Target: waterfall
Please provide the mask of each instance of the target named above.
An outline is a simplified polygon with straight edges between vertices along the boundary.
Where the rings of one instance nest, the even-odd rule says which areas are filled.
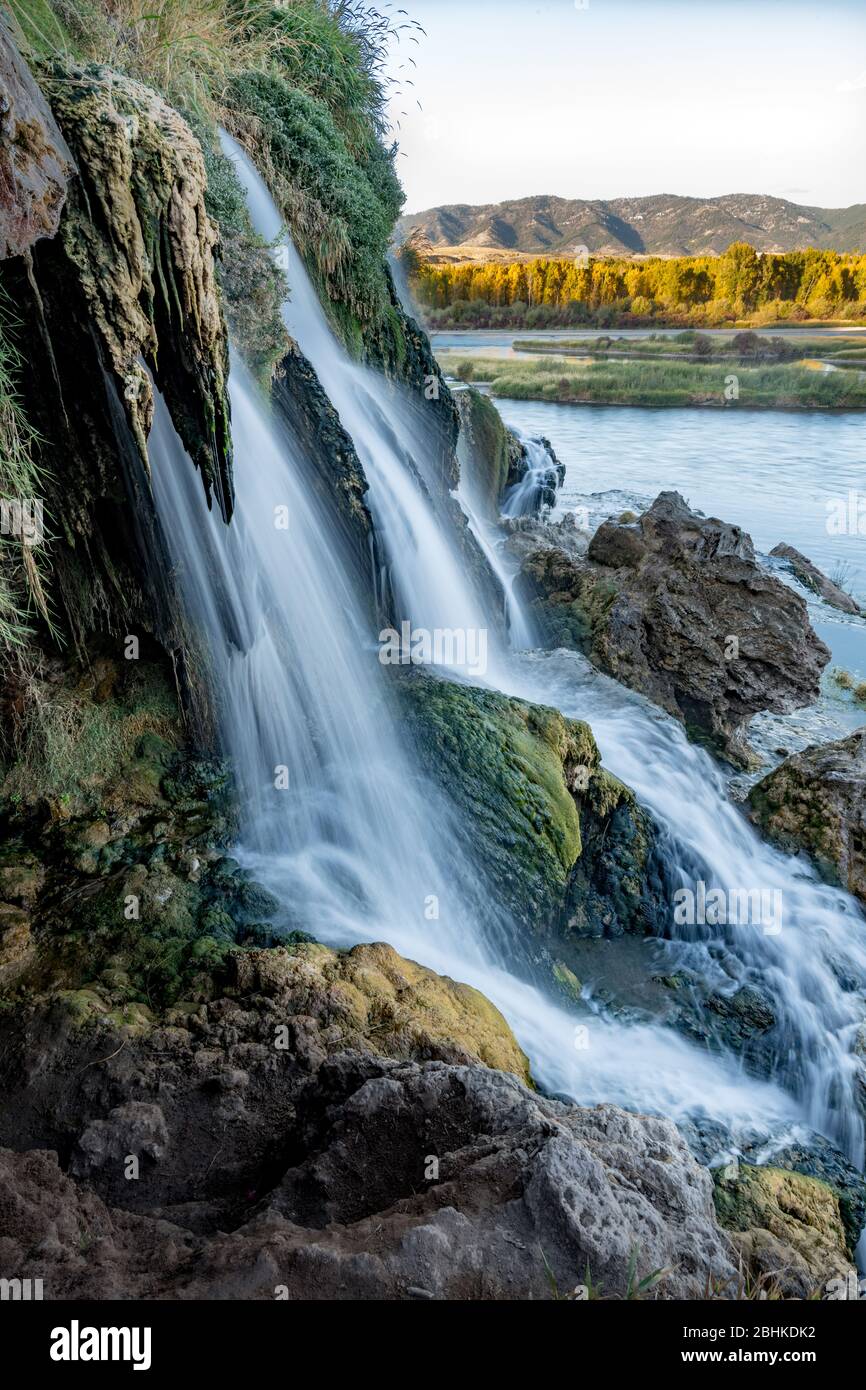
[[[157,508],[188,611],[209,653],[210,678],[217,700],[222,740],[236,772],[242,817],[240,858],[280,900],[285,929],[300,928],[337,947],[384,939],[405,956],[477,988],[502,1010],[531,1061],[534,1076],[543,1087],[587,1103],[610,1101],[671,1116],[707,1115],[745,1136],[796,1124],[800,1111],[777,1086],[744,1077],[736,1059],[710,1055],[665,1028],[592,1015],[589,1029],[515,972],[514,926],[501,918],[479,866],[463,856],[451,806],[418,772],[389,697],[388,683],[364,628],[363,612],[341,559],[338,530],[305,487],[298,447],[272,425],[268,403],[259,397],[240,364],[234,360],[230,378],[237,504],[230,528],[206,508],[199,482],[159,396],[149,443]],[[335,380],[323,350],[334,343],[313,295],[308,322],[302,317],[306,279],[293,280],[290,316],[304,350],[318,356],[330,384]],[[377,381],[372,377],[361,390],[335,388],[347,424]],[[398,463],[390,457],[384,470],[371,466],[371,492],[393,485],[393,496],[406,498],[398,478],[384,477]],[[278,222],[268,199],[256,218],[263,235]],[[386,448],[374,436],[383,414],[377,411],[367,448]],[[288,512],[289,530],[275,526],[275,508]],[[447,617],[448,590],[434,598]],[[440,908],[434,920],[424,910],[434,897]]]
[[[521,441],[526,452],[527,467],[521,479],[508,490],[503,498],[501,507],[502,515],[508,518],[517,518],[537,515],[543,503],[544,497],[555,492],[558,482],[556,470],[546,447],[542,441],[521,435]]]
[[[589,1102],[611,1100],[673,1116],[710,1112],[742,1133],[764,1133],[768,1117],[780,1125],[794,1123],[797,1111],[774,1086],[743,1080],[735,1063],[702,1054],[671,1032],[648,1026],[626,1027],[605,1018],[593,1019],[590,1050],[576,1034],[576,1019],[506,968],[507,945],[476,866],[462,857],[451,809],[412,767],[376,656],[364,635],[361,611],[339,559],[339,533],[303,489],[298,461],[236,360],[230,376],[237,503],[230,528],[207,509],[198,479],[159,394],[149,443],[156,505],[192,623],[205,638],[224,745],[236,772],[243,821],[241,858],[285,905],[284,928],[307,931],[337,947],[383,939],[410,958],[478,988],[505,1013],[544,1087]],[[275,527],[274,508],[288,507],[289,531]],[[439,919],[427,920],[424,906],[436,895]]]
[[[856,1069],[850,1049],[866,974],[864,921],[852,901],[761,841],[729,803],[721,774],[671,720],[593,672],[573,652],[499,656],[491,678],[499,687],[591,720],[607,764],[629,783],[670,832],[674,865],[686,884],[700,872],[709,884],[781,889],[785,899],[785,928],[777,938],[758,929],[701,929],[673,946],[730,992],[739,978],[765,987],[778,1016],[772,1044],[777,1081],[761,1083],[746,1076],[737,1057],[710,1055],[662,1027],[595,1015],[589,1051],[574,1048],[575,1018],[508,970],[514,955],[476,867],[457,856],[453,811],[416,775],[344,572],[337,567],[327,519],[316,515],[284,443],[275,440],[264,408],[236,368],[232,376],[238,512],[227,535],[199,502],[176,494],[190,487],[188,459],[171,459],[171,441],[158,440],[157,497],[177,537],[193,612],[206,615],[215,661],[214,682],[225,691],[224,738],[243,776],[246,858],[287,905],[293,921],[334,944],[385,938],[404,954],[480,988],[505,1012],[543,1085],[582,1100],[605,1099],[674,1116],[707,1115],[749,1132],[793,1121],[821,1130],[862,1162],[863,1131],[855,1101]],[[425,486],[424,423],[403,394],[343,353],[267,191],[246,155],[226,136],[224,146],[235,162],[260,234],[285,246],[291,290],[284,321],[311,362],[355,444],[370,483],[370,505],[403,613],[418,627],[490,626],[480,596],[472,590]],[[272,534],[271,507],[286,497],[297,522],[290,547]],[[288,765],[291,790],[276,813],[271,779],[278,765]],[[424,921],[423,903],[440,892],[450,911],[434,925]],[[196,557],[199,529],[206,535],[207,556]],[[465,497],[462,502],[481,540],[481,529]],[[210,595],[214,559],[221,580]]]
[[[266,186],[239,144],[224,132],[220,134],[224,152],[231,158],[247,196],[249,211],[257,232],[270,243],[280,238],[280,261],[286,270],[291,292],[282,310],[286,327],[314,368],[320,382],[353,441],[370,486],[369,502],[379,538],[387,557],[398,622],[428,633],[454,631],[476,639],[481,633],[491,676],[499,663],[498,622],[488,622],[481,598],[464,574],[464,564],[431,499],[436,464],[428,449],[433,427],[409,392],[350,359],[331,329],[301,257],[288,236]],[[471,664],[457,661],[454,666],[468,674],[478,674]]]

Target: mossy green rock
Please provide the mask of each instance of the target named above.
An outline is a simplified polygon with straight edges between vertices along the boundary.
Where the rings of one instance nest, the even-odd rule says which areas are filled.
[[[217,283],[214,254],[217,235],[205,208],[206,173],[202,151],[186,122],[156,92],[109,68],[57,60],[40,67],[40,84],[79,167],[59,229],[69,271],[84,292],[92,322],[119,383],[124,406],[144,460],[153,410],[152,388],[141,359],[147,363],[164,393],[178,430],[203,477],[208,497],[215,496],[227,518],[232,510],[231,443],[227,390],[228,342]]]
[[[472,386],[452,392],[461,420],[461,447],[460,451],[461,481],[474,504],[487,521],[496,522],[499,518],[499,502],[511,476],[519,466],[522,452],[519,440],[506,426],[492,401]]]
[[[649,825],[628,789],[600,767],[600,756],[590,727],[551,708],[443,680],[415,669],[397,671],[396,680],[402,711],[429,775],[443,785],[457,806],[473,860],[520,923],[541,930],[591,924],[594,934],[602,934],[601,918],[635,929],[634,914],[644,892],[646,859],[651,837]],[[607,889],[619,894],[630,874],[636,902],[629,904],[630,888],[621,892],[620,917]],[[620,814],[630,830],[631,847],[615,823]],[[624,849],[625,875],[609,856]],[[610,844],[600,850],[608,832]]]
[[[287,949],[240,951],[230,959],[235,988],[242,994],[272,999],[280,1005],[291,999],[294,1013],[303,1004],[303,1014],[318,1021],[322,1041],[332,1050],[356,1049],[404,1059],[425,1055],[451,1061],[479,1060],[489,1067],[509,1072],[531,1085],[528,1061],[499,1010],[476,989],[438,974],[397,954],[389,945],[377,943],[342,952],[314,943]]]

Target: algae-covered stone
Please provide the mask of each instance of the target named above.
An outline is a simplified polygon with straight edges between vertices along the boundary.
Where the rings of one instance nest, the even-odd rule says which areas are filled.
[[[822,1289],[829,1279],[846,1275],[853,1266],[837,1194],[830,1186],[815,1178],[772,1167],[753,1167],[741,1164],[733,1175],[723,1168],[717,1176],[714,1196],[719,1223],[729,1231],[746,1267],[755,1278],[764,1277],[777,1284],[788,1297],[806,1297]]]
[[[73,171],[72,158],[46,103],[12,38],[6,17],[0,12],[0,173],[0,259],[23,254],[40,238],[55,234],[66,196],[68,181]]]
[[[508,429],[493,402],[472,386],[452,392],[461,420],[460,450],[461,482],[480,515],[489,522],[498,521],[500,499],[508,483],[518,474],[522,462],[523,448],[514,433]]]
[[[540,931],[566,926],[595,933],[645,929],[647,880],[646,869],[652,841],[651,825],[629,790],[600,767],[600,756],[590,727],[557,711],[492,692],[433,678],[417,669],[395,671],[402,712],[430,777],[442,785],[458,811],[457,825],[478,872],[496,886],[496,894],[519,922]]]
[[[293,999],[292,1008],[316,1020],[322,1041],[348,1048],[353,1046],[391,1057],[437,1056],[444,1061],[479,1061],[529,1082],[529,1064],[501,1013],[475,988],[440,975],[400,956],[388,944],[361,945],[344,954],[316,944],[293,948],[240,952],[232,958],[236,987],[243,993],[254,992],[279,1001]]]

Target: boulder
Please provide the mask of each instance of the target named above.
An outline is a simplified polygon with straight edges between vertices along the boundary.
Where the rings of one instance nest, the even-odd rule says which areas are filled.
[[[866,729],[861,729],[843,740],[811,747],[787,759],[752,789],[749,796],[750,817],[775,843],[788,852],[804,851],[811,857],[819,871],[829,881],[845,888],[866,904]]]
[[[164,1157],[168,1147],[169,1137],[164,1115],[158,1105],[132,1101],[114,1108],[106,1118],[92,1121],[80,1135],[73,1150],[68,1170],[73,1177],[88,1178],[95,1172],[111,1166],[121,1172],[128,1157],[158,1162]]]
[[[0,12],[0,260],[25,253],[38,239],[55,236],[66,198],[69,179],[75,173],[72,156],[44,98],[14,42],[6,18]]]
[[[694,738],[710,742],[735,763],[747,765],[754,760],[745,738],[746,722],[759,711],[787,712],[817,699],[821,673],[831,654],[810,627],[805,603],[794,591],[759,567],[750,537],[739,528],[692,511],[678,494],[666,491],[636,523],[608,521],[600,527],[590,543],[585,561],[558,548],[542,547],[525,558],[517,584],[551,645],[572,646],[585,653],[601,670],[642,693],[680,720]]]
[[[846,613],[859,615],[861,611],[860,604],[848,593],[822,573],[810,560],[792,546],[780,542],[770,553],[772,557],[781,559],[800,582],[830,605]]]
[[[816,1178],[771,1167],[752,1167],[739,1163],[732,1174],[729,1169],[720,1169],[715,1188],[715,1203],[721,1225],[728,1230],[749,1274],[763,1287],[776,1287],[784,1297],[799,1298],[821,1295],[829,1281],[847,1277],[854,1267],[840,1211],[839,1196],[831,1187]]]
[[[461,428],[458,446],[461,486],[477,515],[490,525],[499,522],[499,502],[506,487],[521,475],[525,467],[525,451],[514,432],[506,427],[494,403],[486,396],[472,387],[452,389],[452,395],[460,417]]]

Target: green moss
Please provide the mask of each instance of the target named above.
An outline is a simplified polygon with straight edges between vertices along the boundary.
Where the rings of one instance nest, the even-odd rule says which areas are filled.
[[[461,471],[470,475],[466,480],[471,494],[478,498],[488,519],[497,519],[499,515],[499,502],[507,483],[517,446],[495,406],[489,398],[470,386],[464,391],[457,392],[454,397],[460,417],[465,451]]]
[[[571,969],[561,961],[555,961],[553,968],[553,976],[560,988],[571,1000],[576,1001],[580,999],[582,994],[582,986],[580,981]]]
[[[233,79],[226,97],[236,123],[251,144],[334,323],[350,351],[360,356],[366,337],[388,339],[401,332],[401,320],[395,308],[385,261],[392,228],[402,204],[402,194],[389,156],[377,142],[371,143],[361,159],[355,158],[326,105],[271,73],[251,72]]]
[[[96,805],[108,785],[130,762],[129,775],[151,783],[160,776],[150,771],[147,756],[135,758],[136,749],[145,734],[157,735],[169,745],[176,745],[180,730],[176,694],[160,666],[143,662],[128,662],[128,669],[118,674],[117,687],[110,698],[104,698],[98,671],[88,677],[77,676],[73,667],[59,679],[55,671],[37,667],[20,676],[22,718],[15,728],[7,730],[2,749],[5,760],[0,795],[18,805],[47,800],[68,811]]]
[[[592,777],[600,759],[589,726],[563,717],[560,712],[413,672],[400,672],[397,684],[406,720],[429,772],[446,787],[470,827],[475,857],[491,876],[520,919],[538,927],[554,918],[563,899],[570,872],[582,850],[580,813],[568,780],[579,767]]]

